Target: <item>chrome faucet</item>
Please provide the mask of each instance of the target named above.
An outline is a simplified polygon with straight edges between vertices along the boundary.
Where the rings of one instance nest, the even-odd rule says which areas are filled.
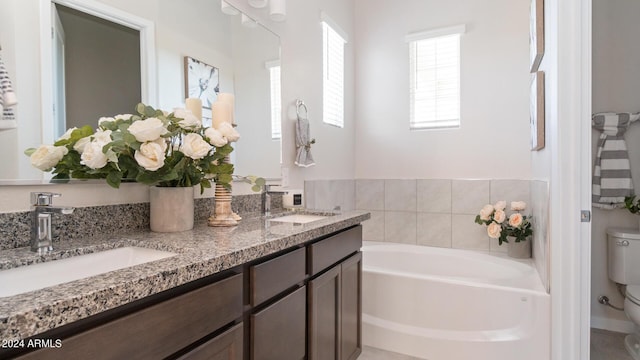
[[[53,250],[52,241],[51,218],[53,213],[64,214],[71,214],[76,209],[72,207],[58,207],[52,206],[53,197],[60,197],[62,194],[47,192],[31,192],[31,215],[32,219],[31,230],[31,251],[37,252],[42,255],[47,253]]]
[[[265,216],[270,216],[271,214],[271,194],[287,194],[287,191],[272,191],[270,188],[275,185],[270,185],[265,184],[263,187],[262,198],[262,214]]]

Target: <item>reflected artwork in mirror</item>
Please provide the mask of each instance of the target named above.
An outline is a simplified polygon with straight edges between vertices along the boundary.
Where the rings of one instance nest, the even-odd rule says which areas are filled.
[[[217,69],[218,91],[235,94],[235,122],[242,137],[236,145],[235,156],[236,174],[275,178],[280,176],[280,139],[273,137],[273,124],[280,121],[280,93],[272,90],[274,82],[271,67],[280,60],[280,38],[261,24],[253,28],[242,27],[240,14],[228,15],[221,12],[220,0],[187,0],[181,1],[159,0],[142,6],[137,2],[123,2],[111,0],[24,0],[0,2],[0,30],[2,46],[0,54],[12,78],[19,103],[14,107],[17,129],[0,130],[0,150],[4,154],[0,174],[0,185],[47,183],[49,177],[31,166],[24,150],[44,143],[51,144],[68,128],[85,124],[96,127],[99,117],[133,112],[137,102],[132,100],[129,108],[109,107],[105,103],[119,99],[125,89],[145,103],[165,109],[184,107],[186,79],[184,64],[185,57],[196,59]],[[96,40],[96,48],[101,46],[119,55],[109,61],[138,65],[139,75],[121,72],[117,76],[103,77],[100,92],[93,81],[85,81],[85,88],[74,88],[75,92],[98,95],[89,100],[72,100],[68,96],[71,83],[57,83],[54,68],[66,70],[71,66],[76,70],[79,65],[69,65],[66,61],[78,56],[71,48],[62,50],[44,33],[57,21],[52,11],[64,7],[64,11],[80,16],[87,12],[99,25],[137,37],[123,50],[116,51]],[[76,31],[70,28],[66,42]],[[85,61],[85,66],[91,68],[93,62]]]

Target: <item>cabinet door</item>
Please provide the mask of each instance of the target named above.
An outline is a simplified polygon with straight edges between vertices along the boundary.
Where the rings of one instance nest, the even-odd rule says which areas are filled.
[[[309,323],[308,327],[309,335],[309,360],[334,360],[339,359],[340,351],[339,347],[340,341],[340,310],[340,280],[341,268],[339,264],[315,279],[310,281],[308,285],[309,308]]]
[[[306,287],[302,287],[261,311],[251,316],[251,360],[299,360],[305,358],[306,348]]]
[[[362,254],[360,252],[341,263],[341,360],[353,360],[357,358],[362,351],[361,332],[362,302],[361,288],[362,270]]]
[[[179,358],[179,360],[243,360],[243,325],[241,323],[201,345]]]

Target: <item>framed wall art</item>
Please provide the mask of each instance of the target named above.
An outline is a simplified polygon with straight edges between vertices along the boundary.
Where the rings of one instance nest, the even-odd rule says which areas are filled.
[[[544,0],[531,0],[530,7],[530,32],[529,36],[530,52],[530,72],[533,73],[539,70],[538,69],[544,54]]]
[[[184,60],[185,86],[185,98],[200,98],[204,109],[211,109],[211,106],[216,99],[219,92],[219,69],[213,66],[185,55]]]
[[[531,138],[531,149],[535,151],[543,149],[545,146],[545,93],[544,88],[545,84],[544,79],[544,71],[537,71],[532,76],[530,88],[530,116]]]

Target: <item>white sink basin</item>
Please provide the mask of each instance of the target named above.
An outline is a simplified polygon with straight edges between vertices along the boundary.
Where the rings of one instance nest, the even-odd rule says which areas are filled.
[[[138,247],[125,247],[58,260],[23,266],[6,270],[0,271],[0,298],[19,294],[85,278],[136,265],[162,259],[176,255],[175,253]]]
[[[304,214],[295,214],[291,215],[288,215],[271,219],[269,221],[280,222],[296,223],[303,224],[324,219],[325,219],[329,216],[318,215]]]

